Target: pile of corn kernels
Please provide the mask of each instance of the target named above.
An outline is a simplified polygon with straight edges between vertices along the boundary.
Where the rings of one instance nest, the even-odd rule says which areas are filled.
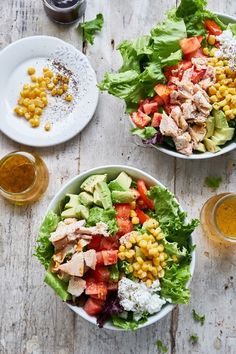
[[[154,219],[150,219],[145,223],[145,227],[147,232],[143,234],[138,232],[132,232],[128,240],[124,240],[120,246],[118,254],[118,258],[123,261],[127,261],[129,264],[128,268],[129,272],[135,277],[145,282],[148,287],[152,284],[155,279],[163,278],[165,273],[164,269],[168,263],[166,261],[168,257],[165,251],[162,241],[164,237],[158,222]],[[174,256],[171,258],[174,262],[178,261],[178,257]]]
[[[35,68],[31,67],[27,71],[32,83],[28,83],[24,85],[20,93],[20,96],[18,100],[18,105],[13,109],[17,116],[25,118],[30,123],[32,127],[37,128],[40,124],[40,118],[43,114],[43,110],[47,107],[48,103],[48,95],[55,96],[63,96],[64,100],[69,103],[73,101],[73,96],[70,94],[68,94],[69,84],[70,79],[67,75],[55,74],[47,67],[43,68],[43,76],[36,76],[36,72]],[[49,131],[51,128],[51,123],[47,122],[44,127],[45,131]]]

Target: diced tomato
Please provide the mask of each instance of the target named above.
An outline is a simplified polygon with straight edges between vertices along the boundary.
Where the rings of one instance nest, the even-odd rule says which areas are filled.
[[[131,209],[130,204],[126,203],[121,203],[123,204],[116,204],[115,207],[117,214],[116,213],[117,218],[122,218],[129,219],[130,215],[130,213]]]
[[[206,71],[206,69],[202,69],[199,71],[195,71],[192,73],[191,80],[193,83],[194,84],[198,83],[204,76]]]
[[[101,252],[97,252],[96,255],[96,260],[97,260],[96,264],[97,266],[100,265],[104,265],[104,262],[102,252],[100,251]]]
[[[185,56],[185,58],[186,60],[191,61],[192,58],[202,57],[206,58],[206,57],[203,53],[201,48],[199,48],[199,49]]]
[[[160,113],[154,113],[154,114],[151,125],[152,127],[157,128],[160,126],[160,123],[162,119],[162,114]]]
[[[200,44],[201,44],[202,40],[203,40],[203,36],[199,35],[198,37],[197,35],[197,38]]]
[[[185,38],[180,40],[179,43],[181,48],[184,55],[188,55],[188,54],[192,53],[201,47],[201,45],[197,37],[192,37],[188,38]]]
[[[148,209],[148,207],[144,202],[142,199],[138,199],[136,204],[138,204],[136,205],[140,208],[139,209],[145,210],[143,209]]]
[[[96,267],[93,273],[95,280],[99,282],[108,282],[108,281],[110,278],[110,273],[107,267],[103,266],[96,266]]]
[[[104,302],[100,300],[89,298],[86,302],[83,308],[88,315],[93,316],[98,314],[102,311]]]
[[[138,128],[142,129],[146,126],[148,125],[148,124],[151,120],[151,118],[147,115],[141,111],[137,111],[139,112],[134,112],[131,114],[131,118],[132,120]]]
[[[174,106],[170,104],[166,104],[164,107],[165,112],[169,115],[171,112]]]
[[[172,91],[171,89],[166,86],[168,85],[158,84],[154,87],[155,92],[159,95],[164,102],[165,103],[167,103],[169,100],[169,96]]]
[[[217,36],[221,34],[222,32],[221,28],[220,28],[214,20],[208,19],[206,19],[204,24],[205,24],[206,29],[208,30],[210,34]]]
[[[100,248],[100,242],[102,238],[102,236],[100,235],[94,235],[91,240],[87,247],[89,248],[87,249],[92,249],[99,250]]]
[[[173,83],[171,81],[172,78],[170,78],[170,80],[168,84],[166,85],[173,91],[177,89],[177,86]]]
[[[137,214],[137,218],[138,217],[141,224],[142,224],[150,218],[147,214],[144,213],[141,209],[137,208],[135,210]]]
[[[150,199],[147,197],[147,188],[144,181],[142,180],[138,180],[137,183],[137,187],[140,194],[140,197],[144,202],[150,209],[155,209],[154,202]]]
[[[130,220],[127,219],[117,218],[117,222],[118,226],[119,229],[117,234],[120,236],[121,236],[132,231],[133,231],[133,225]]]
[[[156,95],[153,99],[153,101],[157,102],[158,106],[162,106],[164,103],[164,102],[161,97],[157,95],[157,97]]]
[[[91,279],[86,280],[86,285],[85,294],[88,295],[97,295],[99,299],[104,300],[106,299],[107,293],[107,287],[106,282],[102,281],[98,281],[95,279]],[[105,279],[105,274],[103,274],[103,275]],[[108,269],[107,272],[109,273]],[[102,278],[102,275],[101,276]]]
[[[150,102],[150,100],[148,99],[144,99],[146,100],[140,100],[139,102],[139,106],[138,111],[140,111],[140,110],[144,112],[143,107],[144,105]]]
[[[108,285],[108,291],[116,291],[118,288],[118,282],[109,282]]]
[[[118,249],[119,245],[118,240],[116,237],[111,237],[107,238],[103,237],[100,244],[100,250],[107,250]]]
[[[103,261],[104,259],[104,265],[106,266],[116,264],[118,259],[118,250],[105,250],[107,251],[102,251]]]
[[[156,112],[158,108],[158,106],[157,102],[153,102],[151,103],[147,103],[143,105],[143,109],[144,113],[148,115]]]

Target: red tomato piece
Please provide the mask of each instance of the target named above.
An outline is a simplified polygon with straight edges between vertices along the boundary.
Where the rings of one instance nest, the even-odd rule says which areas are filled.
[[[92,281],[91,277],[89,280],[86,280],[86,287],[85,294],[88,295],[97,295],[98,298],[102,300],[106,300],[107,290],[108,292],[106,282],[102,281],[98,281],[95,279]],[[105,274],[103,274],[103,275],[105,279]],[[108,273],[110,272],[107,269]]]
[[[142,209],[136,208],[135,210],[137,214],[137,218],[138,217],[141,224],[142,224],[146,221],[150,219],[150,217],[141,210]]]
[[[208,30],[210,34],[217,36],[221,34],[222,32],[221,28],[220,28],[214,20],[208,19],[206,19],[204,24],[205,24],[206,29]]]
[[[148,207],[144,202],[142,199],[138,199],[136,203],[139,208],[140,209],[145,210],[143,209],[148,209]]]
[[[137,111],[139,112],[134,112],[131,114],[131,118],[132,120],[138,128],[142,129],[146,126],[148,125],[151,120],[151,118],[147,115],[141,111]]]
[[[154,88],[155,92],[159,95],[164,102],[165,103],[167,103],[169,100],[169,96],[172,91],[167,85],[159,84],[157,84]]]
[[[201,47],[201,45],[197,37],[191,37],[189,38],[185,38],[180,40],[179,43],[184,55],[188,55],[188,54],[192,53]]]
[[[151,103],[147,103],[143,105],[143,107],[144,113],[148,115],[156,112],[158,108],[158,106],[157,102],[153,102]]]
[[[94,235],[91,240],[87,247],[89,248],[87,249],[92,249],[99,250],[100,248],[100,242],[102,238],[102,236],[100,235]]]
[[[130,215],[130,213],[131,209],[130,204],[126,203],[121,203],[123,204],[116,204],[115,207],[117,214],[116,213],[117,218],[122,218],[129,219]]]
[[[150,102],[150,100],[148,99],[144,99],[146,100],[140,100],[139,102],[139,106],[138,111],[140,111],[140,110],[144,112],[143,107],[144,105]]]
[[[132,231],[133,231],[133,225],[130,220],[127,219],[117,218],[117,222],[118,226],[119,229],[117,234],[120,236],[121,236]]]
[[[142,180],[138,180],[137,183],[137,187],[140,194],[140,197],[144,202],[150,209],[155,209],[155,206],[153,201],[147,197],[147,188],[144,181]]]
[[[89,298],[86,302],[83,308],[88,315],[93,316],[97,315],[98,314],[102,311],[104,303],[103,301],[95,299]]]
[[[100,244],[100,250],[107,250],[118,249],[119,245],[119,243],[117,239],[118,238],[112,237],[107,238],[103,237]]]
[[[118,250],[105,250],[107,251],[102,251],[103,261],[104,259],[104,265],[106,266],[116,264],[118,260]]]
[[[153,99],[156,103],[157,101],[158,106],[162,106],[164,103],[164,102],[161,97],[157,95],[157,97],[156,95]]]
[[[97,266],[93,273],[95,280],[99,282],[108,282],[108,281],[110,278],[110,273],[107,267],[103,266]]]
[[[97,262],[96,265],[104,265],[104,262],[102,252],[101,251],[96,253],[96,258]]]
[[[118,282],[109,282],[107,286],[108,286],[108,291],[114,291],[118,290]]]
[[[204,76],[206,71],[206,69],[202,69],[199,71],[194,71],[191,77],[191,80],[193,83],[194,84],[198,83]]]
[[[194,52],[191,53],[185,56],[185,59],[189,61],[191,61],[192,58],[201,57],[207,58],[206,57],[203,53],[201,48],[200,48]]]
[[[152,127],[157,128],[160,126],[160,123],[162,119],[162,114],[160,113],[154,113],[154,114],[151,125]]]

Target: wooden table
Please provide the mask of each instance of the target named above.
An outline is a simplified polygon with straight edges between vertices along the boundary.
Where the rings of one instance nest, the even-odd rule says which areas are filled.
[[[122,102],[106,94],[101,94],[98,107],[93,120],[82,133],[70,141],[59,146],[38,150],[50,169],[50,184],[46,194],[40,202],[28,207],[14,207],[1,199],[0,208],[0,354],[11,354],[31,353],[38,354],[102,354],[157,353],[156,340],[161,339],[168,348],[168,353],[186,354],[190,353],[213,354],[236,354],[236,257],[235,248],[217,246],[203,236],[200,228],[195,232],[194,237],[197,247],[197,259],[195,272],[191,287],[192,295],[190,304],[176,307],[174,311],[156,324],[134,333],[117,333],[112,331],[100,330],[74,314],[42,281],[44,270],[32,255],[39,226],[48,203],[65,182],[75,175],[92,167],[113,163],[130,165],[140,168],[156,177],[176,194],[184,207],[192,217],[198,217],[203,204],[213,193],[204,186],[204,178],[209,175],[222,176],[223,181],[218,192],[235,191],[236,181],[236,152],[205,161],[186,161],[169,157],[152,149],[140,146],[130,134],[130,124],[125,116]],[[176,5],[176,0],[89,0],[85,18],[90,19],[100,12],[104,13],[105,23],[102,32],[96,39],[94,45],[84,48],[80,37],[74,26],[66,27],[54,24],[45,15],[41,0],[0,0],[0,48],[22,37],[43,34],[59,37],[85,52],[96,71],[99,82],[106,71],[115,70],[119,67],[121,59],[115,48],[121,40],[147,33],[159,21],[163,19],[165,11]],[[236,16],[236,1],[209,0],[209,9]],[[32,150],[11,141],[1,134],[0,139],[0,155],[19,149]],[[193,308],[207,316],[204,327],[193,321],[191,312]],[[192,333],[199,335],[199,344],[193,347],[188,340]]]

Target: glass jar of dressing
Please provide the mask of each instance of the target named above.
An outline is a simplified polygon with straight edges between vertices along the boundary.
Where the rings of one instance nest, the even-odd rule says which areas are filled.
[[[7,155],[0,160],[0,194],[9,201],[17,205],[21,205],[31,203],[37,201],[47,189],[49,180],[48,170],[44,162],[37,154],[20,151],[16,151]]]
[[[218,242],[229,243],[236,243],[236,194],[230,193],[223,193],[218,195],[214,196],[207,201],[202,208],[200,217],[203,230],[206,236],[213,240]]]
[[[85,12],[86,6],[86,0],[43,0],[43,3],[45,11],[49,17],[50,18],[54,21],[63,24],[70,24],[75,22],[81,17],[82,17]]]

